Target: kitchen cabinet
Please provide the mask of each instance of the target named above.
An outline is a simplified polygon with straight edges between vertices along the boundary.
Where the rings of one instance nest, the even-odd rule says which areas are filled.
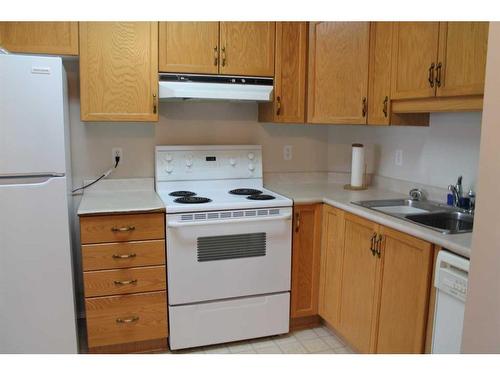
[[[353,347],[362,353],[423,353],[426,340],[429,316],[428,317],[433,259],[433,245],[427,242],[378,224],[360,217],[326,205],[324,211],[319,313],[322,318],[333,328]]]
[[[307,52],[307,22],[276,22],[276,44],[275,63],[274,86],[274,101],[271,103],[259,103],[259,121],[263,122],[286,123],[305,123],[305,103]]]
[[[78,44],[78,22],[0,22],[0,45],[11,52],[43,54],[62,55],[78,55],[79,51]]]
[[[275,22],[161,22],[159,26],[159,68],[161,72],[204,74],[216,74],[254,76],[274,76],[275,26]]]
[[[319,300],[319,314],[328,324],[337,329],[340,321],[340,287],[343,256],[344,234],[345,223],[344,216],[344,211],[328,205],[323,205],[321,260]]]
[[[218,74],[219,70],[219,22],[159,22],[159,72],[187,73],[208,74]]]
[[[367,124],[367,107],[369,52],[369,22],[310,22],[309,31],[308,88],[307,122],[329,124]]]
[[[82,121],[158,121],[158,24],[154,22],[81,22],[80,27],[80,75],[81,117]]]
[[[315,317],[318,312],[318,303],[321,238],[321,219],[322,213],[320,204],[313,204],[309,205],[294,205],[294,218],[292,248],[291,308],[291,318]]]
[[[275,36],[275,22],[220,22],[220,73],[226,75],[267,76],[274,77],[274,58]]]
[[[84,291],[88,347],[90,353],[124,353],[144,351],[166,350],[168,333],[166,281],[165,236],[164,213],[138,213],[136,214],[122,214],[90,216],[80,216],[80,225]]]
[[[394,22],[393,43],[392,82],[391,94],[394,101],[392,108],[393,112],[404,113],[415,112],[459,111],[482,110],[482,96],[484,89],[484,80],[486,60],[488,26],[488,22]]]
[[[398,125],[429,126],[429,113],[411,114],[397,114],[392,112],[391,80],[392,64],[392,51],[394,22],[371,22],[370,27],[370,56],[368,90],[368,108],[367,123],[370,125]]]

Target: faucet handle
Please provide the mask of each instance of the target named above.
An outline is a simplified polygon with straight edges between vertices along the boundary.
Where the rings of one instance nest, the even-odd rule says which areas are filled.
[[[423,200],[424,196],[423,191],[417,188],[414,188],[410,190],[409,193],[411,200],[418,201]]]

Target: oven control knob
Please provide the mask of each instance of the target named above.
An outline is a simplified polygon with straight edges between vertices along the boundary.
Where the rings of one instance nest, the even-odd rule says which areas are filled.
[[[229,161],[230,165],[234,167],[236,164],[236,160],[233,158],[232,157]]]
[[[167,168],[165,170],[166,173],[171,174],[173,172],[173,168],[171,166],[167,166]]]
[[[174,159],[173,158],[171,154],[166,154],[164,159],[166,160],[164,161],[170,162]]]
[[[189,160],[186,160],[186,166],[189,168],[191,168],[193,164],[193,161],[191,159],[187,159]]]
[[[253,152],[249,152],[251,153],[248,153],[248,159],[253,160],[255,159],[255,154]]]
[[[250,171],[254,171],[255,169],[255,165],[252,163],[251,162],[248,166],[248,168]]]

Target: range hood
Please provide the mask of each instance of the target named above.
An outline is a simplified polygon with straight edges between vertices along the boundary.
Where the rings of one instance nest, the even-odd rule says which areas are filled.
[[[159,99],[163,101],[189,100],[210,101],[214,100],[233,101],[250,101],[267,102],[272,101],[273,97],[273,78],[210,75],[195,75],[173,74],[159,74]]]

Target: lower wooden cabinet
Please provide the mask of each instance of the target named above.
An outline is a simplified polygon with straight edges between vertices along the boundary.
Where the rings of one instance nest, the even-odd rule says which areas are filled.
[[[294,212],[293,238],[292,251],[292,274],[291,297],[291,319],[316,316],[318,313],[318,303],[319,281],[321,230],[321,204],[312,204],[310,205],[294,205]]]
[[[433,245],[424,241],[335,208],[325,205],[322,250],[321,287],[319,306],[319,315],[330,325],[341,334],[352,347],[363,353],[423,353],[425,344],[428,319],[428,307],[432,273]]]

